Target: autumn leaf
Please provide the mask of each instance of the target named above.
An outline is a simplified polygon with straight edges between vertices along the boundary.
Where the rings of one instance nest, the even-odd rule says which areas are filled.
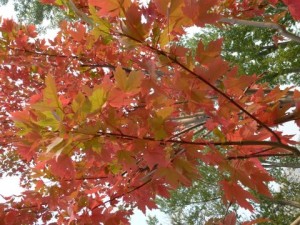
[[[128,74],[120,67],[117,67],[117,68],[114,75],[116,82],[116,86],[126,93],[134,94],[138,92],[141,84],[142,75],[141,72],[135,71],[133,71]]]
[[[64,154],[62,154],[56,159],[52,159],[48,161],[48,162],[50,166],[50,170],[52,173],[52,174],[61,178],[73,178],[75,174],[75,169],[72,161],[71,158]]]
[[[232,212],[227,215],[226,216],[224,219],[224,221],[223,225],[236,225],[237,217],[236,219],[236,214],[233,212]]]
[[[254,210],[253,206],[249,203],[247,199],[251,199],[252,200],[257,201],[255,197],[249,192],[245,190],[239,185],[233,182],[223,180],[220,183],[224,191],[224,195],[227,201],[233,203],[237,203],[244,208],[249,210],[252,211]]]
[[[91,105],[91,112],[96,112],[94,111],[100,110],[106,101],[106,92],[101,88],[95,88],[91,96],[89,98]],[[90,107],[87,105],[90,103],[86,102],[86,107]],[[81,98],[83,97],[78,97]],[[76,109],[76,106],[75,107]]]
[[[43,97],[44,103],[45,103],[50,107],[56,108],[60,108],[61,106],[61,105],[58,98],[56,85],[55,82],[54,78],[52,75],[48,75],[45,80],[46,87],[43,92]]]
[[[283,0],[283,2],[287,5],[289,10],[291,14],[296,20],[300,20],[300,2],[296,0]]]

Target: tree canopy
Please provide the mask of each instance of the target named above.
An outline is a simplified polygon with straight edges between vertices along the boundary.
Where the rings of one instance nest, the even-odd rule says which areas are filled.
[[[299,37],[284,27],[278,19],[282,12],[266,17],[268,9],[284,6],[284,12],[296,20],[300,19],[300,5],[295,1],[279,1],[188,0],[156,0],[144,5],[136,1],[126,0],[96,1],[61,1],[43,0],[43,4],[55,4],[77,16],[78,20],[71,22],[63,21],[60,25],[60,30],[54,40],[39,39],[34,25],[20,25],[10,20],[2,20],[0,45],[1,57],[0,71],[1,87],[1,175],[21,174],[22,195],[5,198],[6,202],[0,204],[0,220],[5,224],[32,224],[38,221],[62,224],[128,224],[128,219],[136,206],[144,212],[148,208],[156,208],[155,196],[168,197],[170,191],[182,186],[191,186],[195,180],[204,180],[199,168],[202,164],[218,171],[222,175],[217,180],[221,194],[221,202],[229,209],[234,203],[253,211],[253,204],[258,201],[253,191],[272,199],[268,184],[273,178],[262,165],[261,160],[271,157],[299,156],[300,152],[291,136],[278,131],[278,126],[288,121],[294,121],[300,127],[300,92],[289,88],[282,90],[278,87],[270,89],[268,83],[257,83],[261,75],[242,75],[237,67],[225,61],[221,55],[222,38],[205,43],[199,40],[196,52],[176,44],[185,32],[183,27],[212,25],[217,27],[233,24],[249,24],[257,27],[277,30],[283,38],[299,43]],[[235,224],[236,217],[234,212],[226,210],[221,218],[212,218],[206,224]],[[244,223],[253,224],[266,219]]]
[[[37,0],[26,0],[22,1],[8,0],[0,0],[0,5],[5,5],[9,3],[13,4],[18,20],[20,23],[25,24],[35,24],[37,27],[39,31],[41,31],[49,28],[49,23],[51,28],[58,26],[59,22],[63,19],[70,19],[70,17],[67,17],[67,12],[59,9],[59,7],[54,5],[47,4],[43,4],[41,1]],[[43,25],[46,21],[48,25]]]

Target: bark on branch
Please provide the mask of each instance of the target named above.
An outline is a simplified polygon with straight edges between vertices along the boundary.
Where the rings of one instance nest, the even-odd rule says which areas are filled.
[[[280,167],[293,168],[300,168],[300,164],[298,163],[280,163],[265,161],[261,163],[264,165],[262,166],[267,167],[278,167],[282,168]]]
[[[300,216],[294,221],[289,225],[299,225],[300,223]]]
[[[262,146],[285,149],[298,156],[300,156],[300,151],[298,148],[278,142],[266,141],[254,141],[250,140],[234,141],[217,142],[211,141],[203,141],[195,142],[191,141],[175,140],[171,139],[165,140],[156,140],[155,138],[151,137],[140,137],[131,135],[112,133],[103,132],[99,132],[96,134],[97,136],[112,137],[117,138],[125,140],[141,140],[150,141],[161,142],[162,144],[166,143],[181,144],[185,145],[204,146],[214,145],[215,146]],[[73,133],[77,133],[86,134],[86,133],[81,132],[79,131]],[[89,134],[87,133],[87,135],[96,135],[94,134]],[[256,157],[260,157],[259,153]],[[232,157],[235,158],[239,158],[237,157]]]
[[[288,200],[280,199],[266,198],[270,201],[276,204],[284,205],[289,206],[295,207],[296,208],[300,208],[300,203],[296,201]]]
[[[265,28],[277,30],[281,35],[296,42],[300,43],[300,37],[294,34],[287,31],[286,31],[284,27],[276,23],[266,22],[262,22],[246,20],[230,18],[223,18],[218,21],[225,23],[236,24],[240,25],[251,26],[261,28]]]

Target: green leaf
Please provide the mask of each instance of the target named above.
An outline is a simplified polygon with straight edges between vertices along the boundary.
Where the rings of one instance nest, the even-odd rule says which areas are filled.
[[[86,97],[80,92],[79,92],[73,101],[71,106],[74,113],[75,112],[82,112],[86,114],[90,113],[91,112],[91,108],[92,106],[90,100]]]
[[[22,136],[25,135],[31,131],[32,129],[27,126],[27,125],[22,122],[15,121],[15,125],[18,129],[19,127],[18,134],[18,135]]]
[[[110,163],[109,166],[109,171],[113,174],[115,175],[121,172],[122,168],[120,164],[117,162],[112,162],[114,163]]]
[[[96,89],[95,89],[89,99],[91,103],[91,112],[96,112],[94,111],[100,110],[106,101],[106,93],[103,88],[98,88]]]
[[[174,109],[173,107],[165,107],[160,109],[155,112],[155,116],[153,118],[149,118],[149,123],[152,130],[154,134],[156,140],[160,140],[164,139],[167,135],[164,125],[166,119],[170,116]]]
[[[55,111],[44,111],[46,112],[42,112],[39,116],[39,121],[35,122],[40,126],[46,128],[51,128],[52,131],[56,131],[60,129],[59,128],[61,124],[61,120],[62,120],[57,114]]]
[[[226,141],[226,137],[219,128],[215,128],[213,131],[214,134],[218,137],[221,142],[225,142]]]

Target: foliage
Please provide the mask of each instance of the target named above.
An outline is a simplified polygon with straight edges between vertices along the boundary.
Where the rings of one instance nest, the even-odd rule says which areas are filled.
[[[53,5],[47,4],[43,4],[41,1],[37,0],[12,1],[6,0],[1,0],[0,5],[5,5],[9,2],[13,2],[15,11],[16,11],[18,19],[21,23],[26,24],[34,24],[38,26],[39,30],[43,31],[44,30],[50,26],[48,25],[45,27],[46,26],[42,24],[46,22],[49,24],[50,22],[51,27],[57,27],[59,23],[62,19],[68,19],[67,15],[61,10],[57,7]]]
[[[225,214],[227,209],[221,201],[222,195],[218,185],[219,180],[221,177],[217,169],[201,165],[199,168],[201,173],[201,180],[195,181],[191,187],[182,187],[177,190],[171,192],[171,198],[158,198],[157,203],[160,209],[171,217],[173,225],[184,224],[204,224],[209,218],[216,217],[220,218]],[[290,158],[282,159],[274,158],[262,164],[267,167],[271,175],[276,178],[276,181],[280,186],[275,189],[271,188],[273,197],[272,200],[261,195],[256,195],[256,197],[260,199],[260,204],[255,207],[255,212],[252,216],[252,219],[267,218],[271,220],[261,224],[278,224],[287,225],[291,224],[300,213],[299,178],[295,177],[296,171],[288,166],[296,166],[300,168],[299,159],[295,158]],[[240,216],[238,220],[241,223],[247,219],[242,214],[238,212],[238,205],[234,205],[229,209]],[[280,160],[280,167],[275,167],[277,161]],[[271,163],[275,161],[275,165]],[[286,169],[282,167],[287,166]]]
[[[221,177],[218,170],[216,168],[203,165],[202,164],[199,168],[201,176],[201,180],[193,182],[192,187],[181,187],[175,191],[171,192],[171,198],[158,198],[157,203],[160,209],[165,213],[171,217],[172,224],[205,224],[208,218],[217,217],[221,217],[226,214],[227,207],[222,203],[222,192],[218,184],[222,178]]]
[[[255,75],[241,77],[236,68],[230,66],[220,55],[222,43],[221,39],[204,44],[200,41],[194,56],[187,48],[171,45],[184,35],[183,27],[225,23],[224,18],[234,18],[249,22],[251,18],[264,14],[265,7],[255,1],[241,4],[237,1],[222,1],[212,0],[190,1],[180,0],[172,1],[158,0],[152,1],[146,6],[127,0],[91,1],[54,1],[60,7],[68,10],[78,17],[78,21],[61,23],[60,31],[54,40],[38,40],[35,27],[18,25],[10,20],[3,20],[1,27],[1,62],[0,67],[1,89],[1,133],[2,147],[1,174],[22,174],[21,184],[25,189],[20,198],[8,197],[0,205],[0,220],[7,224],[33,224],[39,221],[46,223],[50,221],[60,224],[128,224],[128,219],[136,206],[144,212],[148,208],[155,208],[155,196],[169,197],[169,191],[182,186],[191,186],[194,180],[201,179],[198,167],[200,162],[220,172],[219,189],[222,193],[222,202],[228,210],[235,203],[251,211],[256,200],[252,191],[270,197],[267,183],[273,179],[262,166],[259,159],[274,156],[283,157],[293,155],[298,157],[300,153],[291,137],[276,130],[279,125],[287,121],[296,121],[299,127],[300,91],[281,90],[277,88],[268,91],[266,84],[256,84],[259,77]],[[236,224],[236,214],[227,210],[221,218],[213,218],[207,223]],[[294,19],[299,19],[299,5],[284,1]],[[295,36],[282,30],[282,34],[297,40]],[[44,0],[45,4],[54,2]]]
[[[181,44],[195,50],[200,39],[204,43],[208,43],[219,38],[223,38],[222,56],[223,56],[225,60],[231,62],[233,66],[238,64],[239,73],[248,75],[257,74],[261,74],[261,81],[267,82],[272,86],[279,84],[289,84],[298,85],[300,84],[299,73],[300,64],[299,63],[299,45],[296,41],[283,39],[280,35],[277,30],[241,25],[237,25],[233,26],[209,26],[201,30],[191,37],[185,37],[181,42]],[[262,21],[264,17],[276,16],[278,21],[283,25],[286,26],[289,31],[299,35],[297,24],[290,15],[285,13],[285,8],[283,4],[279,4],[277,7],[271,6],[266,10],[266,14],[261,17],[256,17],[255,21]]]

